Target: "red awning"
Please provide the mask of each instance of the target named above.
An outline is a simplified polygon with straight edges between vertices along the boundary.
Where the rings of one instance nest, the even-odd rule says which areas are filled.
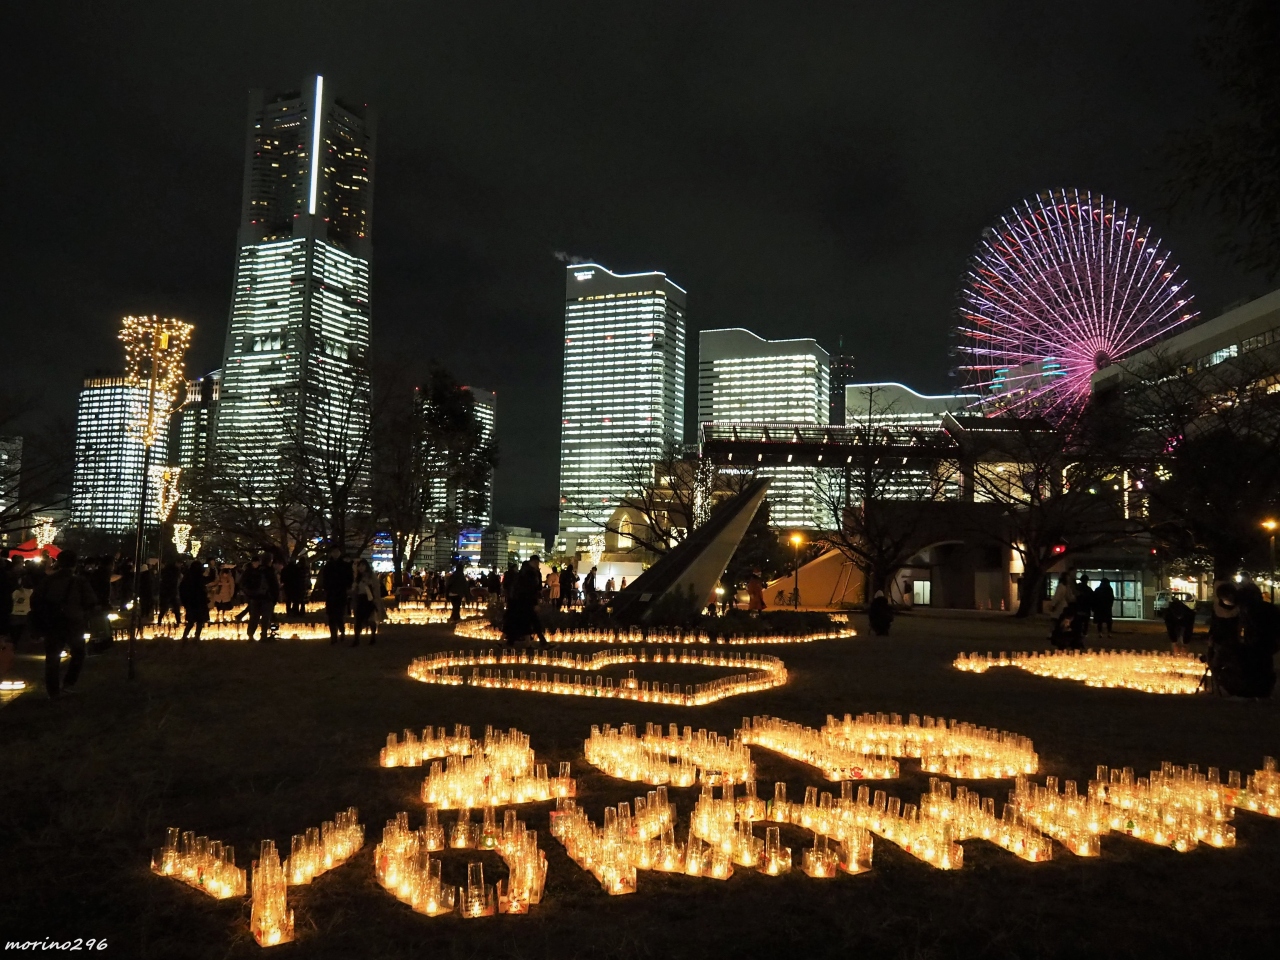
[[[9,550],[9,558],[14,559],[35,559],[46,553],[50,559],[56,559],[61,551],[55,544],[48,544],[41,548],[37,545],[37,541],[33,538]]]

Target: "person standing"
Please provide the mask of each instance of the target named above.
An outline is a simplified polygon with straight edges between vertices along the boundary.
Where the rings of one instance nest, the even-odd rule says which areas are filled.
[[[451,606],[451,611],[449,622],[459,622],[461,618],[461,605],[468,592],[468,585],[462,562],[458,562],[447,580],[446,589],[446,594]]]
[[[584,578],[582,587],[584,600],[584,606],[589,609],[595,608],[598,602],[598,589],[596,583],[597,566],[592,566],[587,574]]]
[[[1083,649],[1083,640],[1087,637],[1089,623],[1093,611],[1094,593],[1088,582],[1087,575],[1081,572],[1075,591],[1073,606],[1073,618],[1072,627],[1075,649]]]
[[[760,570],[755,568],[751,573],[746,586],[748,597],[748,612],[759,614],[765,610],[764,582]]]
[[[561,589],[560,574],[553,566],[546,576],[546,583],[549,602],[554,610],[558,612],[561,608]]]
[[[59,556],[55,570],[36,587],[32,596],[32,615],[35,627],[44,638],[45,654],[46,691],[50,699],[57,699],[61,694],[73,691],[85,660],[86,650],[84,637],[89,615],[96,603],[96,597],[89,583],[76,570],[77,554],[72,550],[63,550]],[[60,655],[65,648],[70,655],[66,676],[60,685]]]
[[[348,601],[354,579],[351,563],[347,560],[340,545],[332,544],[329,550],[329,558],[321,568],[320,579],[325,602],[326,619],[329,627],[331,644],[336,644],[344,638]]]
[[[204,563],[197,559],[193,559],[188,566],[180,582],[178,590],[183,609],[185,621],[181,641],[187,641],[194,625],[194,640],[200,641],[203,627],[209,620],[209,598],[207,588],[207,580]]]
[[[152,568],[152,561],[148,560],[144,565],[137,577],[137,595],[136,600],[139,605],[138,614],[140,623],[144,626],[154,623],[155,599],[155,578]]]
[[[566,564],[560,572],[560,609],[567,607],[572,607],[575,597],[577,577],[571,564]]]
[[[1187,653],[1187,646],[1193,638],[1195,625],[1195,612],[1191,607],[1175,595],[1163,612],[1163,617],[1173,653]]]
[[[177,626],[181,618],[179,589],[182,573],[175,560],[169,560],[161,567],[158,578],[159,584],[159,606],[158,621],[163,623],[167,615],[172,614],[174,626]]]
[[[304,560],[300,558],[295,558],[284,566],[281,576],[282,587],[285,596],[286,616],[300,616],[304,613],[307,588],[309,584],[309,577]]]
[[[885,636],[889,634],[894,613],[891,605],[882,590],[877,590],[868,608],[868,622],[876,636]]]
[[[270,557],[265,552],[253,558],[243,575],[241,581],[241,589],[247,601],[247,639],[252,642],[260,628],[260,641],[268,641],[278,586],[270,562]]]
[[[367,560],[362,558],[356,562],[351,590],[353,601],[353,635],[352,647],[358,646],[362,629],[367,626],[370,638],[370,645],[376,644],[376,618],[380,596],[380,585]]]
[[[1241,628],[1240,658],[1244,683],[1240,694],[1247,697],[1269,698],[1275,686],[1274,654],[1280,647],[1280,615],[1274,605],[1264,600],[1260,588],[1250,581],[1239,588],[1239,616]]]
[[[1097,588],[1093,590],[1093,618],[1097,628],[1098,637],[1102,638],[1105,626],[1106,638],[1111,638],[1113,626],[1113,613],[1115,598],[1114,590],[1108,578],[1102,578]]]

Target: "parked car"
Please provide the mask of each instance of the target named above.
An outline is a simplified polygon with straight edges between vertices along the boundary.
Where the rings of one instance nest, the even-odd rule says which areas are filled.
[[[1153,610],[1157,615],[1162,614],[1172,601],[1176,599],[1182,601],[1190,606],[1194,606],[1195,601],[1194,597],[1191,593],[1183,591],[1158,591],[1154,599]]]

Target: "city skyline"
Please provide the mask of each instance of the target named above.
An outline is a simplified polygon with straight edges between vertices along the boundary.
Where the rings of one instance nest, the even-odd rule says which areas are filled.
[[[25,231],[12,268],[20,275],[59,280],[16,288],[11,311],[16,338],[0,369],[7,382],[30,384],[44,419],[72,420],[79,381],[111,355],[118,316],[142,312],[181,316],[198,325],[187,372],[197,376],[221,364],[243,184],[245,96],[250,87],[284,89],[317,70],[332,87],[379,108],[389,139],[380,151],[374,355],[438,358],[458,375],[513,399],[498,431],[505,464],[496,482],[497,521],[549,530],[555,527],[559,385],[559,254],[601,260],[620,273],[657,266],[680,278],[694,298],[690,338],[702,328],[744,325],[771,339],[805,334],[834,349],[841,334],[863,380],[899,379],[928,394],[951,388],[948,348],[963,269],[984,228],[1007,206],[1042,189],[1070,184],[1105,191],[1155,225],[1192,283],[1205,316],[1270,289],[1262,276],[1234,265],[1217,247],[1222,222],[1196,207],[1172,210],[1170,139],[1217,110],[1223,97],[1198,51],[1211,26],[1194,0],[1178,0],[1153,19],[1114,5],[1085,4],[1073,18],[1028,8],[1011,17],[991,7],[771,12],[739,20],[696,9],[649,15],[610,10],[553,23],[526,10],[495,20],[476,8],[427,30],[427,13],[363,10],[358,31],[336,16],[302,17],[286,6],[254,11],[255,30],[245,33],[243,17],[138,5],[116,16],[60,14],[55,6],[22,11],[38,62],[15,101],[14,173],[45,206]],[[75,150],[56,149],[66,128],[92,136],[98,176],[85,176]],[[1032,39],[1050,34],[1060,39],[1055,58],[1038,57]],[[139,36],[149,45],[146,61],[118,57]],[[41,334],[50,316],[66,331],[55,344]],[[139,123],[165,130],[163,138],[138,137]]]

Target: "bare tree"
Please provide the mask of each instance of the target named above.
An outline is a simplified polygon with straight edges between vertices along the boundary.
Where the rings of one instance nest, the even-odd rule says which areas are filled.
[[[725,498],[741,491],[754,476],[754,472],[723,467],[705,458],[687,456],[683,444],[669,439],[660,442],[638,443],[615,461],[607,481],[610,488],[625,491],[616,505],[624,509],[600,520],[599,504],[590,500],[563,504],[562,510],[599,528],[602,533],[610,533],[631,541],[630,550],[662,556],[677,546],[709,519],[715,506]]]
[[[838,550],[862,571],[867,601],[879,590],[888,590],[897,574],[921,548],[921,534],[931,520],[923,506],[955,494],[957,473],[937,439],[915,431],[891,431],[882,426],[896,418],[895,403],[885,400],[880,389],[868,388],[866,405],[846,409],[846,426],[855,429],[854,450],[843,465],[816,471],[817,496],[821,509],[833,519],[832,528],[817,535],[818,541]]]
[[[974,500],[994,505],[1000,522],[982,524],[981,535],[1018,555],[1023,568],[1016,616],[1025,617],[1038,610],[1046,575],[1053,566],[1122,539],[1140,530],[1140,525],[1125,515],[1125,473],[1109,435],[1096,432],[1088,415],[1069,433],[1038,420],[990,419],[990,427],[962,444],[964,480]]]
[[[34,411],[34,404],[11,393],[0,391],[0,537],[19,534],[31,527],[35,517],[46,511],[64,509],[68,506],[74,459],[66,453],[74,448],[68,428],[63,424],[55,423],[38,430],[24,429],[23,424]]]
[[[394,573],[397,584],[418,548],[440,536],[455,536],[460,527],[487,512],[491,474],[498,462],[497,444],[476,417],[474,397],[442,366],[431,368],[424,386],[412,389],[402,370],[387,370],[376,405],[374,418],[373,505],[378,524],[391,538]]]

